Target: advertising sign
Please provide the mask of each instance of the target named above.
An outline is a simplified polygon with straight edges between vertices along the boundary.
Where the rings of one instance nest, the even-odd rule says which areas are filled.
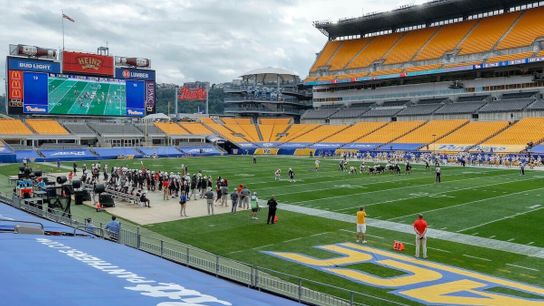
[[[206,101],[207,97],[207,93],[209,86],[209,82],[193,82],[189,83],[186,83],[179,89],[178,98],[181,101]]]
[[[153,82],[156,78],[156,74],[154,70],[149,70],[130,68],[116,68],[115,71],[115,78],[120,79],[127,79],[148,80],[153,80]]]
[[[63,51],[63,73],[72,73],[88,75],[97,75],[113,77],[114,73],[113,57],[88,53],[73,52],[67,51]]]
[[[51,61],[32,59],[27,59],[11,57],[7,57],[7,69],[10,70],[34,71],[37,72],[60,73],[60,63]]]

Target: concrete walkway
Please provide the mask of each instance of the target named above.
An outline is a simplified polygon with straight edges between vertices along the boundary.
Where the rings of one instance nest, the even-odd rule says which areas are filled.
[[[462,244],[488,248],[501,251],[544,259],[544,248],[519,244],[474,236],[433,229],[429,229],[427,233],[429,237]],[[351,223],[355,224],[355,215],[349,215],[323,210],[288,204],[280,204],[279,209],[288,211],[298,213]],[[411,234],[415,233],[411,225],[404,224],[367,218],[367,222],[368,226]]]

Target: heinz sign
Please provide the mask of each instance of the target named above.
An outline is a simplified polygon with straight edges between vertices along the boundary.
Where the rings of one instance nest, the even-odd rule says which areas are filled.
[[[99,55],[86,53],[63,51],[63,73],[71,73],[87,75],[98,75],[112,77],[114,76],[114,70],[113,57],[109,56]]]

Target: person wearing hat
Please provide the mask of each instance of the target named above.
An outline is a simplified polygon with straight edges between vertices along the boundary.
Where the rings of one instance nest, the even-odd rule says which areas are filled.
[[[205,196],[207,203],[208,215],[214,215],[214,194],[211,187],[208,187],[206,193],[205,192]]]
[[[257,214],[259,207],[258,201],[257,192],[253,192],[253,196],[252,194],[250,201],[251,213],[251,218],[254,219],[258,219]]]

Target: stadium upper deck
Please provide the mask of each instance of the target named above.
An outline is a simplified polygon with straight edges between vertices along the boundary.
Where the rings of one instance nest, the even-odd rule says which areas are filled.
[[[328,22],[316,22],[315,26],[330,38],[317,57],[305,82],[310,85],[331,84],[413,76],[459,71],[463,65],[467,69],[482,68],[493,63],[502,63],[509,65],[533,62],[540,57],[540,53],[544,46],[544,25],[537,19],[544,14],[544,9],[539,2],[529,1],[451,1],[446,0],[430,2],[419,6],[413,6],[388,12],[372,14],[358,18],[342,20],[336,23]]]

